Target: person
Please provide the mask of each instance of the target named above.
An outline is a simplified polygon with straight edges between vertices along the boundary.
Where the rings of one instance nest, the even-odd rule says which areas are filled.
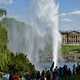
[[[48,71],[47,70],[45,74],[46,80],[51,80],[51,74],[49,70]]]
[[[54,66],[54,62],[53,62],[50,68],[50,71],[52,71]]]
[[[45,71],[43,70],[41,74],[41,79],[39,80],[45,80]]]
[[[36,74],[36,79],[39,80],[40,80],[40,72],[38,70]]]
[[[11,74],[9,80],[21,80],[19,75],[20,74],[16,73],[12,75]]]

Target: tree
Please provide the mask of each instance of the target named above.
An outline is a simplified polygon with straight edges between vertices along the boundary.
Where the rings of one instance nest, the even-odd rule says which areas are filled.
[[[0,51],[5,51],[3,50],[7,48],[8,37],[7,34],[7,30],[3,27],[0,25]]]
[[[4,27],[2,27],[2,25],[0,25],[0,66],[1,68],[3,70],[3,69],[6,69],[7,66],[6,66],[8,63],[9,56],[8,55],[9,55],[9,51],[7,50],[7,42],[8,42],[8,38],[7,38],[7,30]],[[1,23],[0,23],[1,24]]]
[[[32,70],[36,70],[35,69],[28,59],[27,56],[26,56],[22,53],[20,53],[15,56],[15,61],[16,69],[21,72],[28,72]]]
[[[0,67],[3,72],[12,72],[18,70],[16,71],[23,72],[31,72],[35,71],[35,69],[34,65],[31,64],[27,57],[27,56],[24,55],[24,53],[16,53],[18,54],[11,52],[10,53],[10,49],[9,51],[7,47],[8,39],[8,34],[7,36],[8,31],[6,29],[7,25],[1,21],[0,24]]]

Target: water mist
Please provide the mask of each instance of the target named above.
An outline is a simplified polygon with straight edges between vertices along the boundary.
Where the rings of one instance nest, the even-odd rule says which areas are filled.
[[[58,54],[59,42],[60,38],[59,40],[60,36],[59,31],[59,21],[58,10],[59,6],[56,0],[34,0],[35,5],[34,9],[35,8],[34,12],[35,10],[36,19],[35,19],[37,26],[39,26],[38,23],[40,23],[44,26],[47,26],[42,24],[47,24],[48,27],[52,29],[52,34],[53,40],[52,45],[53,43],[53,51],[52,52],[54,64],[54,69],[58,64]]]
[[[58,56],[59,42],[60,38],[59,29],[59,20],[58,11],[59,6],[56,0],[31,0],[32,2],[31,6],[30,7],[28,13],[29,11],[29,15],[27,12],[28,16],[29,16],[27,21],[28,21],[30,25],[27,24],[27,27],[25,24],[18,22],[20,23],[15,22],[13,19],[8,25],[9,25],[8,29],[9,27],[9,40],[10,38],[9,49],[10,47],[13,51],[18,52],[19,52],[23,51],[21,52],[26,53],[30,61],[35,65],[36,69],[39,69],[40,71],[40,65],[39,67],[40,61],[40,55],[39,50],[43,48],[44,50],[46,42],[45,39],[48,39],[44,37],[46,33],[47,35],[48,31],[49,30],[50,30],[49,33],[52,35],[50,35],[53,40],[52,41],[52,46],[53,44],[52,50],[53,48],[52,52],[54,64],[54,68],[57,64],[58,66]],[[17,28],[18,23],[20,25]]]

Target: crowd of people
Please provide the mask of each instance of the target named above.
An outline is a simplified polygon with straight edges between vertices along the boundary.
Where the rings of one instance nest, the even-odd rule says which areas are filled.
[[[72,69],[71,69],[67,67],[69,66],[65,65],[62,67],[57,68],[59,67],[56,67],[53,71],[53,65],[50,70],[46,71],[42,71],[41,75],[39,71],[37,74],[37,76],[36,80],[80,80],[80,65],[78,63],[77,66],[75,65],[74,64]]]
[[[55,66],[57,67],[53,70],[54,65],[53,63],[50,69],[51,70],[47,70],[45,71],[43,70],[42,72],[38,71],[37,70],[34,74],[26,73],[26,74],[22,76],[23,75],[19,75],[16,71],[14,74],[11,75],[10,73],[9,79],[3,79],[6,80],[80,80],[80,67],[79,63],[76,67],[74,64],[72,69],[68,68],[69,67],[67,65],[62,66],[64,67],[59,67]],[[34,75],[34,76],[33,77],[33,75]]]

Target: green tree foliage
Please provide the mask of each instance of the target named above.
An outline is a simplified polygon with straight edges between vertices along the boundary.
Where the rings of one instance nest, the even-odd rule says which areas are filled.
[[[35,69],[34,65],[31,64],[26,56],[22,53],[18,53],[15,55],[14,56],[12,52],[11,54],[12,58],[11,56],[11,61],[8,65],[8,71],[12,72],[17,71],[21,73],[24,72],[34,72],[35,70]]]
[[[27,57],[28,56],[26,56],[22,53],[16,53],[10,52],[10,49],[9,51],[7,47],[8,39],[7,31],[5,27],[7,26],[5,25],[1,22],[0,23],[0,69],[4,72],[12,72],[16,70],[20,72],[31,72],[35,71],[34,65],[31,64]]]
[[[7,43],[8,41],[7,36],[7,32],[5,28],[1,26],[3,25],[0,23],[0,66],[3,71],[4,68],[4,70],[8,67],[6,66],[10,60],[9,56],[10,54],[9,50],[7,48]]]
[[[28,71],[30,67],[30,63],[28,59],[29,58],[25,58],[27,57],[22,53],[20,53],[16,55],[15,58],[16,67],[18,70],[19,71]]]
[[[1,26],[3,25],[0,24],[0,51],[6,49],[8,40],[7,37],[7,32],[5,28]]]

